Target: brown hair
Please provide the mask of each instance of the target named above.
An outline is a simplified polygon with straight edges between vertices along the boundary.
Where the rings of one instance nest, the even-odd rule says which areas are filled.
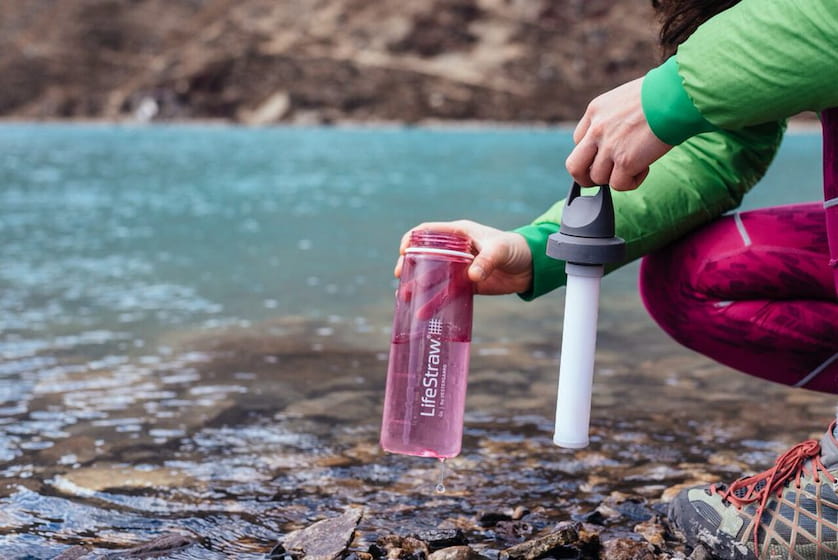
[[[740,0],[651,0],[661,24],[659,36],[659,41],[664,57],[670,56],[676,52],[678,46],[683,42],[702,24],[717,14],[737,4]]]

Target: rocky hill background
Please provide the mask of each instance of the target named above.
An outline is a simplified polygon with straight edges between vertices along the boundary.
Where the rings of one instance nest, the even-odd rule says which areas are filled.
[[[656,61],[655,24],[649,1],[561,0],[28,0],[0,3],[0,117],[30,119],[222,119],[247,123],[296,122],[471,120],[553,122],[578,119],[591,96],[641,74]]]

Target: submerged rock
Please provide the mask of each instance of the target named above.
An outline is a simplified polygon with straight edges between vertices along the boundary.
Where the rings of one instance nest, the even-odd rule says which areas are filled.
[[[202,542],[205,539],[178,534],[169,534],[160,536],[148,542],[126,549],[108,552],[92,551],[82,546],[75,546],[62,552],[55,560],[140,560],[167,557],[172,553]]]
[[[73,546],[64,551],[58,556],[53,560],[75,560],[83,558],[89,551],[85,547],[79,546]]]

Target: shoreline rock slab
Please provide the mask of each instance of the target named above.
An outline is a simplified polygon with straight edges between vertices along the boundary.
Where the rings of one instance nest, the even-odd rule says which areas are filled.
[[[363,510],[359,508],[352,508],[339,516],[322,520],[302,529],[290,533],[283,539],[281,543],[285,550],[300,551],[306,560],[335,560],[341,557],[353,540],[356,529],[363,515]]]

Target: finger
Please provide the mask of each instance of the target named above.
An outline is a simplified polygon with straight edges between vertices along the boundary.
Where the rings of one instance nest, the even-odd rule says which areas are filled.
[[[590,126],[591,120],[586,111],[586,113],[578,123],[574,130],[573,137],[574,144],[578,144],[584,137],[587,131]]]
[[[566,168],[575,181],[582,186],[590,186],[594,184],[589,173],[590,168],[597,154],[597,145],[590,141],[583,141],[577,145],[568,157],[566,161]]]
[[[645,180],[649,174],[651,168],[647,167],[644,170],[639,173],[636,177],[636,187],[639,187]]]
[[[598,152],[589,170],[589,174],[592,184],[601,185],[608,185],[610,180],[614,166],[613,159],[603,152]]]
[[[397,260],[397,262],[394,269],[394,275],[396,278],[400,278],[404,263],[404,256],[400,255]]]
[[[645,179],[649,172],[648,168],[636,174],[632,174],[619,167],[615,167],[612,171],[609,183],[612,188],[617,191],[627,191],[636,189]]]

